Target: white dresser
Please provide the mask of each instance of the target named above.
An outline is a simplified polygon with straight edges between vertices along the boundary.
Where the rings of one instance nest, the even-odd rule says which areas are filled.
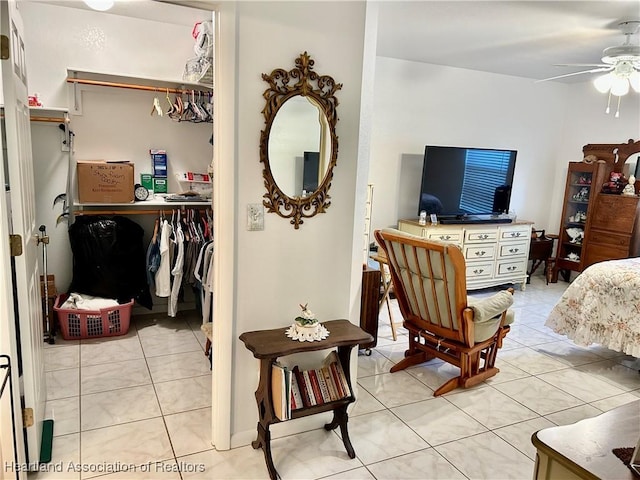
[[[532,222],[526,221],[518,221],[506,224],[480,224],[420,225],[417,220],[399,220],[398,229],[402,231],[429,239],[445,241],[457,244],[464,254],[466,265],[467,288],[471,290],[511,283],[520,284],[521,291],[525,289],[527,274],[528,255],[531,237]]]

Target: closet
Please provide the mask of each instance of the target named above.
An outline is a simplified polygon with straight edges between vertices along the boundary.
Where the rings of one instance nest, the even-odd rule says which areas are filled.
[[[30,87],[38,94],[45,110],[55,106],[67,112],[70,138],[65,140],[63,131],[56,123],[40,124],[32,130],[39,222],[46,225],[51,233],[49,271],[55,273],[58,291],[66,291],[71,279],[72,256],[65,231],[77,215],[126,215],[145,229],[144,243],[145,249],[152,239],[155,222],[162,216],[169,217],[197,212],[199,219],[212,215],[210,202],[183,200],[170,203],[159,197],[131,204],[79,203],[77,192],[76,162],[83,160],[129,161],[134,165],[134,183],[141,183],[141,174],[153,172],[149,153],[151,149],[166,149],[168,159],[167,194],[180,194],[209,186],[189,178],[188,173],[212,175],[213,147],[212,104],[214,100],[212,78],[203,83],[182,80],[186,65],[195,56],[192,32],[197,22],[212,21],[212,12],[173,5],[145,4],[136,14],[134,5],[130,16],[96,12],[73,7],[82,2],[74,2],[70,7],[31,3],[25,7],[24,16],[31,43],[27,47],[35,67],[31,70]],[[35,26],[45,19],[55,27],[59,37],[54,46],[46,34]],[[155,313],[167,313],[166,299],[154,296],[152,291]],[[187,295],[185,309],[193,309],[198,301],[195,297]],[[66,193],[66,202],[53,201]],[[149,313],[146,309],[135,308],[134,313]],[[178,105],[184,107],[182,112],[176,113]]]

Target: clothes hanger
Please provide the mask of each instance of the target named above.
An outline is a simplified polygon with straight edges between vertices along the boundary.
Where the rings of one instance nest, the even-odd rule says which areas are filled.
[[[175,110],[174,104],[171,101],[169,95],[169,90],[167,87],[166,92],[166,100],[169,106],[166,112],[168,116],[169,114],[170,118],[171,116]]]
[[[154,229],[152,238],[151,243],[155,244],[156,242],[157,244],[157,238],[159,227],[160,219],[156,217],[154,225]]]
[[[153,104],[153,105],[151,113],[152,117],[154,113],[157,113],[161,118],[163,115],[163,113],[158,96],[157,95],[157,90],[155,97],[154,95]]]
[[[181,121],[181,118],[183,113],[184,105],[181,97],[183,93],[176,93],[174,100],[174,108],[170,117],[172,120]]]

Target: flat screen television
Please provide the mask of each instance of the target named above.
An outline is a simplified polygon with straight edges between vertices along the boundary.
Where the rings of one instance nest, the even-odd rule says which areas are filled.
[[[442,146],[426,146],[425,150],[418,213],[425,210],[427,215],[436,214],[443,223],[452,220],[466,221],[491,216],[495,217],[502,213],[508,213],[517,151],[513,150]]]

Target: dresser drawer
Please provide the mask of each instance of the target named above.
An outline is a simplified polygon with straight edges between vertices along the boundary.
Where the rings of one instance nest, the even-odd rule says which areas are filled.
[[[407,222],[400,221],[398,224],[398,229],[403,232],[422,237],[426,237],[426,228],[422,226]]]
[[[484,259],[491,259],[495,258],[495,245],[490,244],[488,245],[475,245],[465,246],[464,251],[464,255],[466,260],[470,261]]]
[[[618,247],[607,245],[601,245],[590,243],[588,244],[585,254],[585,265],[587,266],[601,261],[628,258],[629,256],[629,248]]]
[[[503,261],[499,261],[497,265],[497,276],[508,276],[526,273],[526,268],[527,264],[526,260],[505,260]]]
[[[432,230],[427,230],[427,238],[431,240],[436,240],[445,242],[458,243],[462,243],[462,230],[456,230],[450,231],[439,229]]]
[[[528,224],[523,226],[511,227],[501,227],[499,231],[499,235],[500,240],[510,240],[526,238],[531,236],[531,228]]]
[[[494,267],[493,262],[479,262],[475,263],[468,263],[466,266],[466,275],[467,281],[478,279],[488,278],[492,277]]]
[[[466,230],[465,235],[465,243],[485,243],[483,242],[491,243],[497,241],[498,233],[496,229],[492,230],[485,230],[487,231],[479,230]]]
[[[528,254],[527,247],[527,241],[523,242],[501,243],[499,249],[499,257],[502,258],[524,256]]]
[[[628,234],[632,233],[637,215],[638,201],[638,197],[609,194],[600,194],[598,198],[591,221],[592,228],[606,230]]]
[[[630,235],[618,234],[593,229],[590,231],[589,242],[590,244],[593,243],[618,247],[627,248],[628,250],[630,243]]]

